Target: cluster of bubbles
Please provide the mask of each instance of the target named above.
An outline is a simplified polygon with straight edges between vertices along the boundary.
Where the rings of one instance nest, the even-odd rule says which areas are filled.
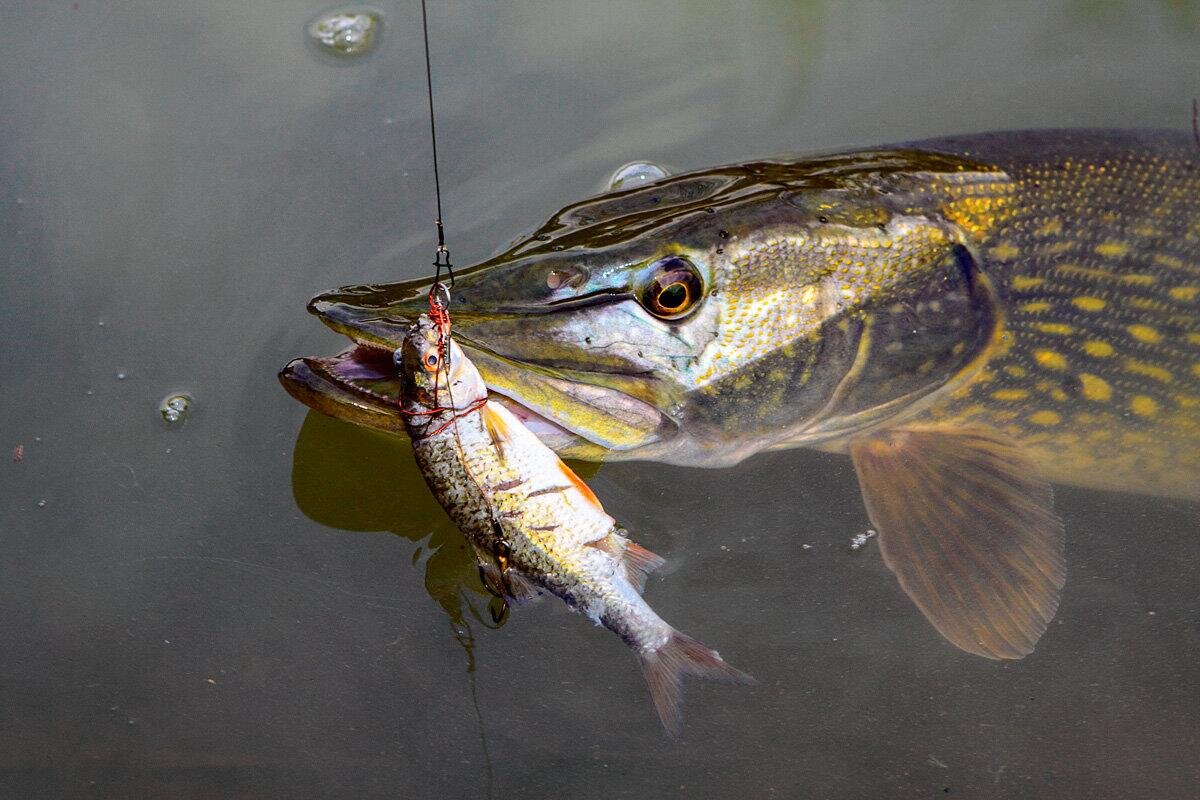
[[[869,529],[864,532],[854,535],[851,540],[849,546],[852,551],[857,551],[861,549],[866,545],[868,541],[876,536],[877,532],[873,529]]]
[[[312,19],[306,27],[307,33],[313,43],[323,51],[339,57],[361,55],[371,50],[376,44],[382,25],[381,17],[377,12],[367,9],[357,9],[351,8],[327,11]]]

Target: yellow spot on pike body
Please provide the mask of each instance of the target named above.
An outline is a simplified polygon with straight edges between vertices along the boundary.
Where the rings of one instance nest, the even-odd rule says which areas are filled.
[[[1074,264],[1059,264],[1055,269],[1060,272],[1070,275],[1076,275],[1094,279],[1104,280],[1112,277],[1112,273],[1106,270]]]
[[[1050,334],[1068,335],[1074,332],[1072,326],[1061,323],[1037,323],[1034,327],[1042,332]]]
[[[1028,373],[1026,369],[1022,366],[1013,364],[1015,365],[1007,365],[1004,370],[1007,374],[1013,377],[1025,377]]]
[[[1046,349],[1039,349],[1034,351],[1034,356],[1038,363],[1043,366],[1052,369],[1064,369],[1067,364],[1066,359],[1060,354],[1055,351]]]
[[[1111,399],[1112,393],[1111,386],[1104,380],[1094,375],[1087,373],[1080,373],[1079,376],[1082,386],[1082,393],[1084,397],[1090,400],[1101,402],[1107,401]]]
[[[1145,395],[1135,395],[1130,402],[1130,407],[1133,412],[1139,415],[1148,417],[1153,416],[1158,412],[1158,403],[1152,398]]]
[[[1097,357],[1109,357],[1113,355],[1114,351],[1111,345],[1106,342],[1099,340],[1089,340],[1083,344],[1084,351],[1089,355]]]
[[[1089,311],[1096,311],[1104,309],[1107,304],[1105,300],[1101,298],[1088,296],[1081,296],[1073,299],[1072,301],[1075,306],[1082,310]]]
[[[1165,307],[1162,302],[1151,298],[1132,296],[1125,299],[1130,307],[1136,308],[1140,310],[1155,311],[1163,309]]]
[[[1056,235],[1062,231],[1062,223],[1060,219],[1056,218],[1051,218],[1036,231],[1037,235],[1046,237]]]
[[[1195,299],[1200,292],[1200,287],[1192,286],[1182,286],[1173,288],[1169,291],[1169,295],[1174,299],[1182,301],[1190,301]]]
[[[1188,343],[1193,344],[1200,344],[1200,333],[1189,333],[1186,337]]]
[[[1128,332],[1137,340],[1148,343],[1154,343],[1160,341],[1161,337],[1160,333],[1155,329],[1149,326],[1141,324],[1134,324],[1127,327]]]
[[[1200,377],[1200,362],[1198,362],[1192,365],[1192,372],[1196,377]]]
[[[1033,301],[1022,305],[1020,310],[1030,313],[1038,313],[1049,310],[1051,307],[1051,303],[1044,301]]]
[[[1003,401],[1018,401],[1026,399],[1029,395],[1029,391],[1022,389],[1001,389],[992,393],[993,398]]]
[[[1129,250],[1129,245],[1123,242],[1111,241],[1100,244],[1095,247],[1096,254],[1107,258],[1121,258],[1128,254]]]
[[[1012,281],[1013,288],[1020,290],[1025,290],[1034,288],[1044,283],[1045,279],[1041,277],[1015,276]]]
[[[1057,412],[1050,410],[1042,410],[1034,413],[1029,416],[1029,421],[1038,425],[1047,426],[1058,425],[1061,421],[1061,417]]]
[[[989,249],[990,255],[997,260],[1002,261],[1009,261],[1015,259],[1020,253],[1019,249],[1008,242],[1002,242]]]
[[[1183,269],[1187,266],[1183,260],[1170,254],[1157,253],[1152,256],[1154,263],[1174,269]]]
[[[1173,376],[1171,372],[1164,368],[1138,360],[1132,359],[1126,359],[1123,365],[1126,371],[1136,374],[1142,375],[1166,383],[1173,381]]]
[[[1126,274],[1121,276],[1121,280],[1126,283],[1133,285],[1144,286],[1150,286],[1156,281],[1156,277],[1151,275],[1136,273]]]

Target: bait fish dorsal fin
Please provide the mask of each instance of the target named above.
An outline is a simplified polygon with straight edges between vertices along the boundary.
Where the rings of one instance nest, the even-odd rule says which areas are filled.
[[[506,455],[506,447],[512,443],[512,432],[508,422],[500,411],[501,406],[489,401],[479,410],[486,429],[497,451],[503,459]]]
[[[1033,463],[1002,435],[985,429],[963,430],[895,430],[852,442],[850,449],[869,516],[878,531],[882,558],[902,587],[938,631],[960,649],[992,659],[1018,659],[1030,653],[1056,611],[1065,577],[1064,528],[1053,510],[1051,487],[1041,479]]]
[[[621,528],[617,526],[615,530],[600,538],[587,544],[599,549],[617,560],[624,572],[626,579],[635,587],[639,594],[643,592],[648,576],[666,563],[665,559],[629,539]]]
[[[574,488],[582,497],[584,501],[591,505],[596,509],[603,512],[603,508],[601,503],[594,493],[586,483],[560,459],[555,457],[557,464],[559,470],[570,486]]]

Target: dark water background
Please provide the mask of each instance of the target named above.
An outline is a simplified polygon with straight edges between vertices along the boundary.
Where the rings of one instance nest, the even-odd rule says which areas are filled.
[[[412,278],[428,269],[433,214],[417,3],[379,3],[387,28],[379,50],[346,66],[315,58],[302,33],[319,2],[147,2],[110,4],[86,0],[6,5],[0,30],[0,628],[0,797],[1025,798],[1194,798],[1200,785],[1200,635],[1195,504],[1064,488],[1057,498],[1069,532],[1070,575],[1059,614],[1034,655],[1019,663],[990,663],[943,642],[902,594],[873,545],[852,554],[847,542],[869,525],[846,459],[802,451],[764,455],[730,471],[698,471],[651,464],[606,465],[591,482],[609,510],[672,565],[646,594],[661,614],[758,678],[754,689],[692,685],[683,743],[666,740],[653,717],[636,663],[616,639],[550,602],[520,609],[496,632],[471,615],[486,608],[453,532],[417,476],[406,445],[310,414],[281,391],[274,373],[291,356],[334,352],[342,344],[303,311],[308,296],[339,284]],[[758,156],[991,129],[1085,125],[1187,127],[1200,82],[1200,5],[1180,2],[977,4],[546,2],[431,3],[449,241],[459,264],[480,258],[567,202],[593,193],[618,164],[643,158],[687,169]],[[197,408],[184,426],[167,428],[155,408],[166,393],[192,390]]]

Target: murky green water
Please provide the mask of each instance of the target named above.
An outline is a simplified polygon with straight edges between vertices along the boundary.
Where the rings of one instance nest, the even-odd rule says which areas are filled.
[[[322,3],[80,2],[10,7],[0,28],[0,367],[0,444],[13,453],[0,467],[0,794],[13,797],[738,797],[1192,798],[1200,784],[1196,505],[1064,488],[1057,497],[1069,534],[1070,577],[1057,618],[1031,658],[1003,665],[972,657],[945,644],[902,594],[871,543],[853,552],[849,540],[869,527],[847,459],[805,451],[762,455],[734,470],[698,471],[648,464],[607,465],[591,481],[609,510],[672,566],[646,593],[660,613],[759,678],[758,687],[691,686],[684,742],[666,740],[649,708],[637,665],[617,640],[550,601],[518,610],[496,631],[456,535],[419,480],[406,445],[308,413],[280,390],[274,372],[292,356],[332,352],[342,344],[303,311],[308,296],[336,285],[419,276],[432,256],[432,205],[418,3],[378,3],[385,29],[372,54],[353,60],[320,58],[304,34]],[[758,156],[989,129],[1077,125],[1188,127],[1200,60],[1200,7],[1191,2],[982,5],[790,3],[431,3],[447,226],[456,262],[476,260],[635,159],[688,168]],[[182,390],[195,399],[184,421],[166,425],[158,404]]]

